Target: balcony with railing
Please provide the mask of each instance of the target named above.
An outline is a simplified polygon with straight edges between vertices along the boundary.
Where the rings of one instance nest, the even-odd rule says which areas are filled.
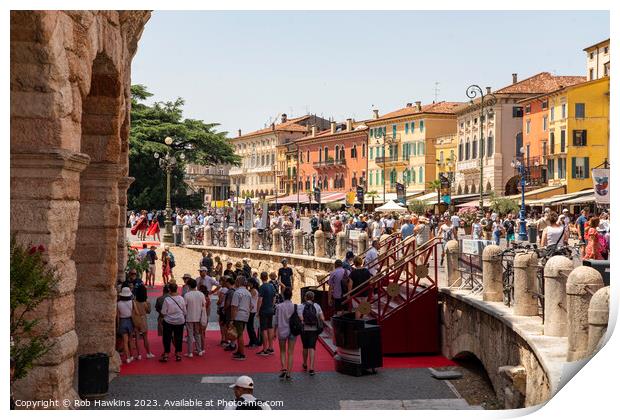
[[[312,164],[315,169],[325,169],[342,168],[346,167],[346,159],[343,158],[341,159],[328,158],[327,160],[314,162]]]
[[[376,157],[375,162],[378,166],[387,167],[403,166],[407,166],[409,162],[409,159],[400,155],[394,156],[380,156]]]

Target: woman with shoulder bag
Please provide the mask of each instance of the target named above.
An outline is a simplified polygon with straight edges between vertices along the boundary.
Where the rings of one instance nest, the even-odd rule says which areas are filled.
[[[172,341],[174,340],[175,354],[176,361],[181,361],[183,334],[187,312],[185,302],[182,296],[178,296],[178,287],[176,283],[168,283],[170,294],[163,301],[161,313],[164,317],[162,322],[163,326],[163,340],[164,352],[160,359],[160,362],[167,362],[170,351]]]
[[[555,255],[557,249],[562,247],[568,243],[568,232],[564,223],[562,222],[558,222],[558,214],[555,212],[550,212],[548,216],[549,225],[543,231],[541,242],[541,246],[547,247],[547,255]]]
[[[118,334],[122,336],[123,344],[123,352],[125,353],[126,363],[130,363],[134,360],[131,354],[131,346],[130,337],[134,329],[132,320],[133,302],[133,296],[129,287],[123,287],[119,295],[117,305],[117,328]]]
[[[315,361],[315,354],[316,344],[318,337],[322,332],[325,319],[320,305],[314,302],[314,292],[308,290],[305,295],[305,301],[303,305],[298,305],[298,314],[301,320],[303,327],[301,338],[303,349],[303,370],[308,372],[312,377],[315,373],[314,369]]]
[[[134,289],[135,300],[133,301],[132,320],[134,327],[134,333],[135,345],[137,353],[137,359],[141,360],[140,348],[139,343],[140,337],[142,337],[146,353],[146,358],[149,359],[154,357],[150,350],[150,345],[148,339],[147,314],[149,314],[151,310],[150,304],[147,299],[147,288],[142,284]]]

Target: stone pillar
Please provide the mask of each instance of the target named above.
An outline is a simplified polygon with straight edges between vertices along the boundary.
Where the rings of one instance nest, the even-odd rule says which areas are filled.
[[[582,359],[588,355],[588,311],[591,298],[594,293],[603,287],[602,277],[598,271],[590,267],[583,266],[579,266],[572,271],[568,277],[566,288],[567,292],[568,334],[568,350],[567,361],[570,362]]]
[[[185,245],[189,245],[190,243],[190,229],[188,225],[183,225],[182,228],[182,244]]]
[[[212,238],[213,232],[213,228],[208,225],[204,227],[203,244],[205,246],[212,246],[213,244]]]
[[[500,247],[496,245],[487,245],[484,249],[482,254],[483,298],[484,301],[495,302],[503,302],[503,281],[502,277],[503,269],[500,255],[501,251]]]
[[[345,232],[342,231],[337,234],[336,241],[336,258],[345,260],[347,249],[347,237]]]
[[[293,232],[293,242],[294,254],[303,254],[304,245],[303,242],[303,231],[300,229],[295,229]]]
[[[573,264],[571,260],[566,257],[558,255],[550,258],[547,262],[544,269],[544,335],[559,337],[566,337],[568,332],[566,285],[568,274],[573,270]]]
[[[126,238],[127,220],[127,190],[130,185],[136,178],[130,177],[124,177],[119,180],[118,185],[119,220],[118,226],[117,245],[117,258],[118,264],[117,279],[120,280],[125,278],[125,269],[127,262],[127,242]]]
[[[363,232],[359,234],[357,242],[357,254],[360,255],[364,253],[367,249],[368,247],[368,236],[366,232]]]
[[[258,233],[258,229],[256,228],[251,228],[250,231],[250,249],[253,250],[257,250],[259,246],[260,239]]]
[[[588,336],[588,355],[592,355],[602,347],[604,338],[607,330],[609,317],[609,285],[600,289],[593,295],[589,305],[588,314],[589,329]]]
[[[314,256],[317,257],[325,257],[326,255],[325,242],[325,235],[323,231],[319,230],[317,230],[314,235]]]
[[[52,346],[49,352],[34,364],[33,369],[26,377],[15,382],[12,388],[16,398],[32,399],[51,399],[78,398],[73,385],[75,369],[75,357],[78,347],[78,337],[75,330],[75,290],[77,277],[74,259],[75,237],[78,225],[80,206],[80,174],[89,163],[89,156],[60,149],[26,153],[10,152],[10,229],[18,242],[27,245],[42,244],[46,247],[45,258],[49,265],[57,271],[59,280],[54,295],[40,304],[33,313],[33,318],[39,318],[40,322],[34,328],[35,333],[45,332]],[[32,134],[38,132],[33,128]],[[111,251],[116,252],[114,245]]]
[[[459,254],[460,250],[458,241],[455,240],[451,240],[447,242],[445,250],[446,256],[448,280],[448,287],[457,287],[461,286],[461,276],[458,270],[458,262]]]
[[[235,236],[235,231],[234,227],[230,226],[229,226],[226,231],[226,236],[227,234],[226,240],[227,244],[226,245],[227,248],[234,248],[235,246],[235,241],[234,234]]]
[[[514,260],[514,314],[520,316],[534,316],[538,315],[538,298],[534,293],[538,292],[537,277],[537,257],[535,253],[530,252],[516,254]]]
[[[272,252],[282,252],[282,242],[281,231],[279,228],[275,228],[272,232]]]

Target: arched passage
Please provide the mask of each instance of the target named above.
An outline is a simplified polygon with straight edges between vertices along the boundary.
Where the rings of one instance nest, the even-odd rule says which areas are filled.
[[[82,103],[80,151],[90,157],[90,163],[80,176],[80,207],[75,251],[73,257],[76,264],[77,279],[75,291],[75,328],[78,338],[77,355],[102,352],[115,356],[115,337],[116,293],[115,286],[118,270],[119,182],[121,173],[119,163],[121,152],[120,130],[124,119],[122,85],[117,71],[110,58],[100,53],[93,62],[90,91]]]

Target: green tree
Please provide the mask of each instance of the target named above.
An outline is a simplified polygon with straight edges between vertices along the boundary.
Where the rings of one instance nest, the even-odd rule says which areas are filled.
[[[232,164],[237,166],[240,162],[240,157],[234,154],[234,149],[227,140],[227,133],[215,131],[219,123],[206,123],[201,120],[183,118],[182,109],[185,101],[180,97],[173,101],[156,102],[151,105],[145,103],[152,95],[144,85],[131,85],[132,100],[131,123],[129,145],[129,175],[135,178],[128,191],[128,209],[161,209],[165,207],[166,192],[165,187],[165,174],[154,157],[154,153],[165,154],[168,150],[172,153],[182,153],[186,156],[171,173],[171,195],[172,205],[187,208],[194,208],[202,206],[199,194],[188,194],[188,189],[183,179],[186,163],[194,163],[204,165]],[[166,146],[163,140],[169,136],[174,140],[171,147]]]
[[[375,202],[375,198],[379,196],[378,192],[375,190],[371,190],[366,193],[366,196],[371,198],[371,202],[374,207]]]
[[[512,199],[505,197],[492,195],[490,198],[490,208],[494,211],[501,215],[505,215],[509,213],[517,213],[520,207],[517,200]]]
[[[441,202],[441,186],[442,188],[441,182],[438,178],[434,180],[428,182],[429,189],[437,191],[437,204],[439,205]]]

